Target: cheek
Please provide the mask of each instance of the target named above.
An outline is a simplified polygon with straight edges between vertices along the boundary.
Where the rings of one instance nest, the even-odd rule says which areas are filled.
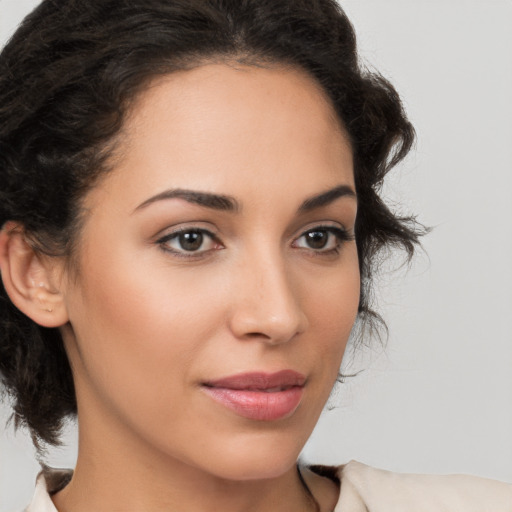
[[[346,258],[343,265],[320,283],[316,286],[310,283],[307,289],[310,328],[320,334],[317,339],[317,344],[326,350],[336,352],[343,351],[357,315],[360,293],[360,278],[358,265],[357,254],[355,250],[347,251]]]
[[[87,276],[70,302],[72,310],[70,315],[79,355],[80,378],[84,378],[104,397],[122,407],[124,402],[128,407],[141,410],[145,408],[158,409],[158,401],[164,391],[167,398],[176,390],[183,389],[183,383],[190,379],[194,361],[198,359],[204,342],[218,329],[220,315],[211,299],[215,280],[202,279],[200,273],[172,273],[172,281],[166,264],[126,257],[129,251],[109,251],[87,259],[82,275]]]
[[[324,275],[322,279],[317,279],[310,275],[308,281],[304,283],[306,301],[305,306],[308,312],[309,326],[309,334],[304,341],[305,346],[304,356],[318,365],[318,370],[315,374],[315,387],[318,393],[315,404],[310,405],[314,411],[320,412],[332,389],[338,376],[346,345],[357,316],[360,292],[360,279],[357,253],[355,245],[345,252],[345,257],[339,267],[329,275]]]

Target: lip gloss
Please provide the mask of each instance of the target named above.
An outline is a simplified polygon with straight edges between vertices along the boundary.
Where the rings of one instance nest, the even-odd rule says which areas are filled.
[[[230,409],[238,415],[249,419],[261,421],[275,421],[290,416],[297,408],[302,398],[305,381],[305,377],[292,370],[285,370],[271,374],[258,372],[252,373],[240,374],[205,383],[202,388],[212,399]]]

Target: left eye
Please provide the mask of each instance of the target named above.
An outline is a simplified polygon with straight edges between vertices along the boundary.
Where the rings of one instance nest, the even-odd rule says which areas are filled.
[[[310,249],[317,251],[327,251],[337,249],[340,245],[342,240],[348,240],[348,234],[343,229],[332,227],[319,227],[307,231],[300,236],[294,243],[295,247]]]
[[[218,244],[214,237],[214,235],[205,230],[192,229],[172,233],[161,238],[158,242],[164,249],[172,252],[185,254],[188,253],[200,253],[215,249]]]

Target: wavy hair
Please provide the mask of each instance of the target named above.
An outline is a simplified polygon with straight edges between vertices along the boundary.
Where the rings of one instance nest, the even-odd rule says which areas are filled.
[[[149,81],[161,74],[192,68],[204,62],[238,62],[257,65],[276,64],[290,65],[305,71],[325,90],[350,139],[354,156],[355,180],[359,207],[356,223],[356,239],[362,283],[358,318],[367,326],[381,321],[371,306],[372,279],[382,248],[401,247],[411,257],[423,229],[410,217],[400,217],[387,207],[378,193],[388,171],[406,155],[414,141],[414,130],[406,117],[399,96],[391,84],[379,74],[367,70],[359,63],[354,31],[346,15],[334,0],[87,0],[44,0],[23,22],[0,54],[0,226],[10,219],[21,223],[37,248],[47,254],[72,257],[80,235],[81,199],[107,169],[110,151],[131,104]],[[0,375],[5,389],[13,397],[15,425],[27,425],[37,446],[40,441],[57,445],[64,418],[77,412],[73,378],[59,330],[40,327],[16,309],[0,284]]]

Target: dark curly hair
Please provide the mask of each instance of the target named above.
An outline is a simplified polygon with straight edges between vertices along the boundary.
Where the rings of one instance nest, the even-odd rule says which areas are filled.
[[[325,90],[349,136],[353,148],[358,206],[356,237],[362,284],[358,317],[365,325],[380,320],[370,305],[372,277],[383,247],[400,246],[411,257],[422,230],[412,217],[403,218],[390,211],[378,194],[386,173],[407,154],[414,140],[414,131],[404,113],[398,94],[389,82],[377,74],[365,70],[358,61],[354,29],[335,0],[87,0],[44,0],[23,22],[0,54],[0,226],[10,219],[20,223],[41,252],[72,257],[80,231],[81,199],[102,173],[108,172],[108,156],[131,103],[153,77],[210,62],[235,61],[254,65],[277,64],[291,65],[306,71]],[[41,328],[15,308],[0,284],[0,375],[5,389],[14,399],[15,425],[27,425],[35,442],[57,444],[63,420],[77,411],[72,374],[58,329]]]

